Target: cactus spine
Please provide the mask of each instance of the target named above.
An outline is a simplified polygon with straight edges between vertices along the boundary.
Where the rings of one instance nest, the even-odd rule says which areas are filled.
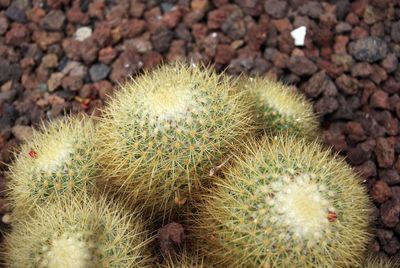
[[[385,259],[381,257],[373,256],[368,256],[361,266],[363,268],[400,268],[400,259],[395,257],[392,257],[392,259]]]
[[[14,164],[10,166],[9,186],[8,195],[15,205],[14,210],[16,214],[28,211],[34,206],[44,202],[56,199],[61,195],[71,193],[73,194],[92,189],[97,172],[95,162],[95,157],[96,151],[93,145],[94,131],[95,133],[94,124],[88,117],[83,116],[81,117],[68,117],[52,122],[40,130],[34,132],[34,139],[22,145],[20,152],[17,156]]]
[[[199,241],[206,232],[204,253],[212,256],[224,266],[240,267],[347,267],[358,264],[356,260],[360,257],[369,239],[370,202],[356,175],[342,160],[332,156],[316,142],[309,144],[304,140],[284,135],[271,141],[264,140],[260,145],[251,146],[250,152],[246,157],[238,158],[237,165],[230,168],[226,173],[226,180],[220,182],[217,188],[212,191],[211,196],[204,197],[193,233]]]
[[[149,249],[147,247],[150,240],[148,239],[142,223],[137,216],[127,216],[120,205],[114,204],[107,204],[103,198],[96,201],[86,196],[79,195],[74,197],[65,196],[54,202],[44,206],[40,206],[35,209],[36,213],[29,218],[15,223],[12,232],[6,237],[4,259],[8,267],[88,268],[101,267],[150,267]]]
[[[206,67],[176,63],[178,64],[162,66],[131,81],[124,85],[104,112],[104,117],[99,127],[97,143],[101,149],[100,160],[105,180],[104,184],[113,185],[115,189],[121,188],[134,202],[159,211],[170,211],[175,205],[183,200],[181,196],[182,192],[188,194],[199,186],[210,168],[219,164],[229,151],[240,143],[241,138],[250,130],[248,124],[250,117],[247,108],[240,100],[240,95],[235,93],[227,79]]]

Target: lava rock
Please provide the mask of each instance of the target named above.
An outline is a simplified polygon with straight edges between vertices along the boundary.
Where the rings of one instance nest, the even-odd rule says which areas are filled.
[[[358,81],[358,80],[351,77],[347,75],[343,74],[340,76],[335,80],[336,84],[339,88],[341,90],[345,93],[349,95],[353,95],[357,93],[361,85]]]
[[[111,70],[111,68],[107,65],[101,63],[99,64],[95,64],[90,68],[89,73],[92,81],[95,82],[105,79],[107,77]]]
[[[21,75],[21,70],[19,65],[17,64],[10,64],[10,62],[9,61],[5,59],[0,57],[0,84],[1,84],[9,80],[13,80],[16,81],[20,79]]]
[[[390,188],[385,181],[379,180],[374,184],[374,185],[371,191],[371,195],[374,201],[378,202],[379,203],[383,203],[389,199],[392,195],[391,189]]]
[[[392,166],[394,162],[395,158],[394,148],[393,147],[387,139],[380,137],[376,139],[376,146],[375,153],[380,167],[384,168],[388,168]]]
[[[16,2],[14,2],[8,7],[5,13],[6,16],[11,20],[22,23],[25,23],[27,19],[26,15],[24,10],[20,8]]]
[[[392,40],[397,43],[400,43],[400,21],[398,21],[396,22],[391,24],[391,34],[390,32]]]
[[[318,68],[312,61],[307,58],[303,56],[291,56],[287,63],[287,67],[291,70],[290,71],[297,75],[301,76],[306,75],[311,75],[317,72]]]
[[[327,76],[325,71],[320,71],[312,76],[310,80],[306,83],[304,85],[302,88],[305,94],[310,97],[313,98],[317,97],[323,92],[327,91],[332,92],[336,91],[336,87],[332,80]]]
[[[384,59],[387,53],[388,49],[386,42],[381,39],[377,37],[368,37],[349,43],[349,50],[350,54],[360,61],[366,61],[371,63],[379,60]]]
[[[394,169],[383,169],[379,171],[379,177],[388,184],[391,185],[395,185],[400,183],[400,176],[396,170]]]
[[[334,97],[325,96],[321,98],[314,104],[314,109],[316,113],[322,116],[333,113],[334,112],[337,110],[339,105],[337,101]]]
[[[48,31],[61,31],[64,29],[66,18],[65,14],[60,10],[52,10],[41,20],[41,24],[42,28]]]
[[[381,219],[382,223],[387,227],[394,227],[399,223],[400,209],[400,200],[398,199],[390,199],[381,205],[380,209]]]
[[[265,0],[264,6],[265,12],[271,16],[278,19],[282,18],[286,15],[287,11],[287,2],[282,0],[267,0],[266,2]]]

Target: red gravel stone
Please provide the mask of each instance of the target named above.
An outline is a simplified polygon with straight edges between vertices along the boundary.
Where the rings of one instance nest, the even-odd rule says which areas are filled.
[[[391,189],[390,188],[384,181],[380,180],[378,180],[374,185],[371,191],[371,195],[374,201],[378,202],[379,203],[383,203],[389,199],[392,195]]]
[[[310,60],[305,57],[301,57],[295,56],[290,58],[287,64],[287,67],[295,74],[300,75],[298,76],[305,75],[311,75],[315,73],[318,69],[316,65]]]
[[[335,81],[337,85],[344,93],[349,95],[353,95],[357,93],[360,87],[360,83],[356,79],[352,78],[351,77],[344,74],[339,77]]]
[[[354,77],[367,77],[371,75],[374,71],[374,69],[371,64],[370,64],[366,62],[363,62],[355,64],[351,70],[351,75]]]
[[[334,50],[335,53],[338,54],[346,54],[347,52],[347,44],[349,40],[349,39],[347,36],[339,35],[335,37]]]
[[[104,48],[99,51],[99,53],[98,57],[99,61],[106,64],[110,64],[115,58],[117,56],[117,52],[116,51],[113,47],[109,46],[109,47]]]
[[[371,99],[370,101],[371,107],[385,109],[389,109],[390,107],[390,105],[387,93],[381,90],[377,90],[371,97]]]
[[[217,46],[217,49],[215,57],[215,62],[221,64],[229,64],[230,60],[234,58],[236,54],[235,50],[229,45],[222,45],[222,44]]]
[[[394,149],[390,142],[389,143],[388,139],[382,138],[381,137],[376,139],[376,146],[375,153],[380,167],[384,168],[388,168],[392,166],[394,162],[395,158]]]
[[[382,204],[380,208],[381,220],[384,225],[385,226],[391,228],[389,227],[394,227],[399,223],[400,207],[400,199],[396,198],[397,199],[391,199]]]
[[[6,33],[5,39],[5,43],[9,45],[20,45],[21,43],[26,42],[29,40],[29,32],[26,26],[22,24],[17,23],[13,23],[10,30]]]

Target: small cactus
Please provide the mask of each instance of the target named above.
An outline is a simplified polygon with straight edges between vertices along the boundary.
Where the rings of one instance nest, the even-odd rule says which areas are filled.
[[[225,267],[342,267],[357,265],[357,260],[363,252],[369,239],[369,222],[371,214],[371,203],[357,176],[344,161],[332,155],[316,142],[309,143],[303,139],[297,139],[287,134],[270,141],[265,140],[259,145],[250,146],[250,153],[245,157],[238,158],[236,166],[230,167],[226,173],[226,179],[219,182],[216,189],[212,189],[211,196],[205,194],[204,201],[199,207],[200,212],[197,216],[192,232],[197,240],[204,239],[204,251]]]
[[[156,211],[171,211],[176,204],[182,204],[189,194],[201,184],[211,168],[220,164],[232,148],[239,145],[242,137],[249,132],[250,113],[245,104],[240,101],[241,96],[235,92],[227,79],[206,67],[177,63],[173,65],[164,65],[125,84],[104,111],[104,117],[99,125],[99,135],[97,135],[97,143],[101,149],[100,160],[105,179],[104,184],[123,190],[136,204],[142,204]]]
[[[252,78],[243,76],[237,83],[236,87],[247,92],[255,108],[255,115],[258,121],[264,129],[271,133],[278,133],[284,131],[292,134],[296,134],[301,136],[315,138],[318,133],[318,123],[316,115],[313,112],[312,104],[307,101],[302,95],[292,90],[287,86],[280,82],[273,81],[260,77]]]
[[[79,195],[74,197],[63,198],[35,209],[35,215],[23,220],[15,222],[11,234],[7,235],[5,241],[4,257],[7,267],[16,268],[24,267],[61,268],[72,268],[145,267],[149,267],[152,260],[148,255],[148,247],[149,239],[144,231],[143,224],[137,216],[129,216],[123,212],[123,208],[116,204],[107,204],[103,198],[96,201],[86,196]]]
[[[15,206],[14,210],[15,214],[28,212],[34,206],[44,202],[53,200],[61,195],[69,193],[77,193],[91,189],[94,184],[94,179],[97,173],[94,159],[96,151],[93,146],[94,130],[94,124],[87,116],[80,117],[69,117],[54,121],[47,125],[42,127],[41,131],[35,131],[33,139],[22,145],[21,149],[14,162],[10,167],[8,195]]]

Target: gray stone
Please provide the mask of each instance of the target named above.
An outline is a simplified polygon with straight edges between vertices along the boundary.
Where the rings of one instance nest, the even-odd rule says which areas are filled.
[[[89,73],[92,81],[95,82],[102,80],[106,78],[110,72],[111,68],[107,65],[101,63],[99,64],[95,64],[90,68]]]
[[[18,4],[13,3],[7,9],[5,13],[6,16],[10,19],[14,21],[23,23],[26,22],[27,16],[26,18],[25,11],[21,8],[17,5]]]
[[[51,10],[41,21],[41,25],[45,30],[52,31],[62,31],[65,25],[66,17],[62,11],[60,10]]]
[[[267,14],[268,14],[275,18],[282,18],[286,15],[287,9],[287,2],[282,0],[267,0],[266,2],[265,0],[264,8]]]
[[[350,54],[360,61],[375,62],[384,59],[387,53],[388,49],[386,42],[381,39],[377,37],[368,37],[349,43],[349,50]]]

